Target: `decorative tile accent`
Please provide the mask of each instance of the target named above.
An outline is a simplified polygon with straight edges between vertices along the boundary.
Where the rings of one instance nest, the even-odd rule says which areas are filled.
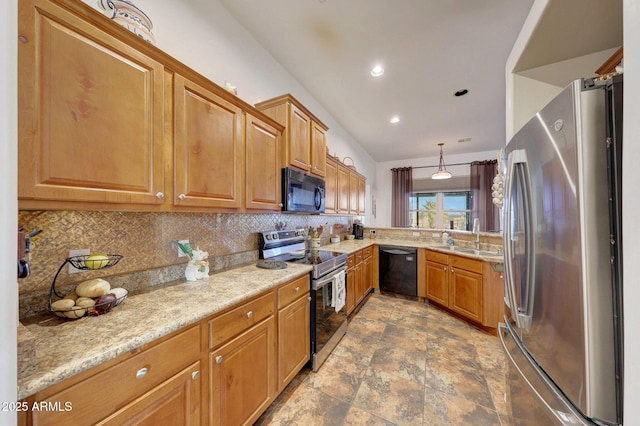
[[[31,275],[19,281],[20,307],[20,318],[43,312],[48,305],[48,295],[51,283],[58,269],[68,256],[69,250],[89,248],[92,253],[122,254],[125,258],[110,269],[69,274],[65,265],[56,282],[56,289],[70,288],[81,281],[99,277],[115,282],[131,291],[175,280],[183,276],[187,257],[177,257],[177,240],[189,239],[192,245],[209,252],[211,273],[254,262],[258,259],[258,232],[276,229],[276,223],[285,223],[285,229],[291,229],[324,226],[323,244],[329,243],[330,227],[345,234],[351,218],[347,216],[272,214],[191,213],[147,212],[79,211],[20,211],[18,217],[19,226],[27,230],[38,228],[45,231],[32,240],[30,260]]]

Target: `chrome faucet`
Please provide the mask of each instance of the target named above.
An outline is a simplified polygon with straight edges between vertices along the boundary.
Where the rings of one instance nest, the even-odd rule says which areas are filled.
[[[479,218],[474,218],[473,225],[473,231],[472,231],[476,236],[475,244],[475,248],[476,250],[480,250],[480,223]]]

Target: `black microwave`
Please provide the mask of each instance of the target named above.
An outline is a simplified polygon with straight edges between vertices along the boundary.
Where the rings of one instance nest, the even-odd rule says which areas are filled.
[[[294,213],[324,213],[325,209],[325,184],[324,180],[291,168],[282,168],[282,192],[283,202],[282,211]]]

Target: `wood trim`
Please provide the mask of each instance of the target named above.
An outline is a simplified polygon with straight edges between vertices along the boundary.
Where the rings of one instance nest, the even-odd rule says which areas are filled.
[[[261,110],[265,109],[285,103],[289,102],[293,104],[296,108],[300,109],[304,112],[314,121],[326,132],[329,128],[292,95],[287,93],[283,95],[255,104],[255,108]]]
[[[606,60],[595,72],[596,74],[601,75],[608,74],[616,71],[616,66],[620,64],[623,58],[623,47],[620,47],[617,51]]]

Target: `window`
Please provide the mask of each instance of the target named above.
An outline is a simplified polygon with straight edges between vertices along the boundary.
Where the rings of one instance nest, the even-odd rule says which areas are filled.
[[[471,191],[457,191],[453,192],[443,192],[417,193],[410,196],[410,226],[417,228],[452,229],[459,230],[471,230],[472,222],[472,207]]]

